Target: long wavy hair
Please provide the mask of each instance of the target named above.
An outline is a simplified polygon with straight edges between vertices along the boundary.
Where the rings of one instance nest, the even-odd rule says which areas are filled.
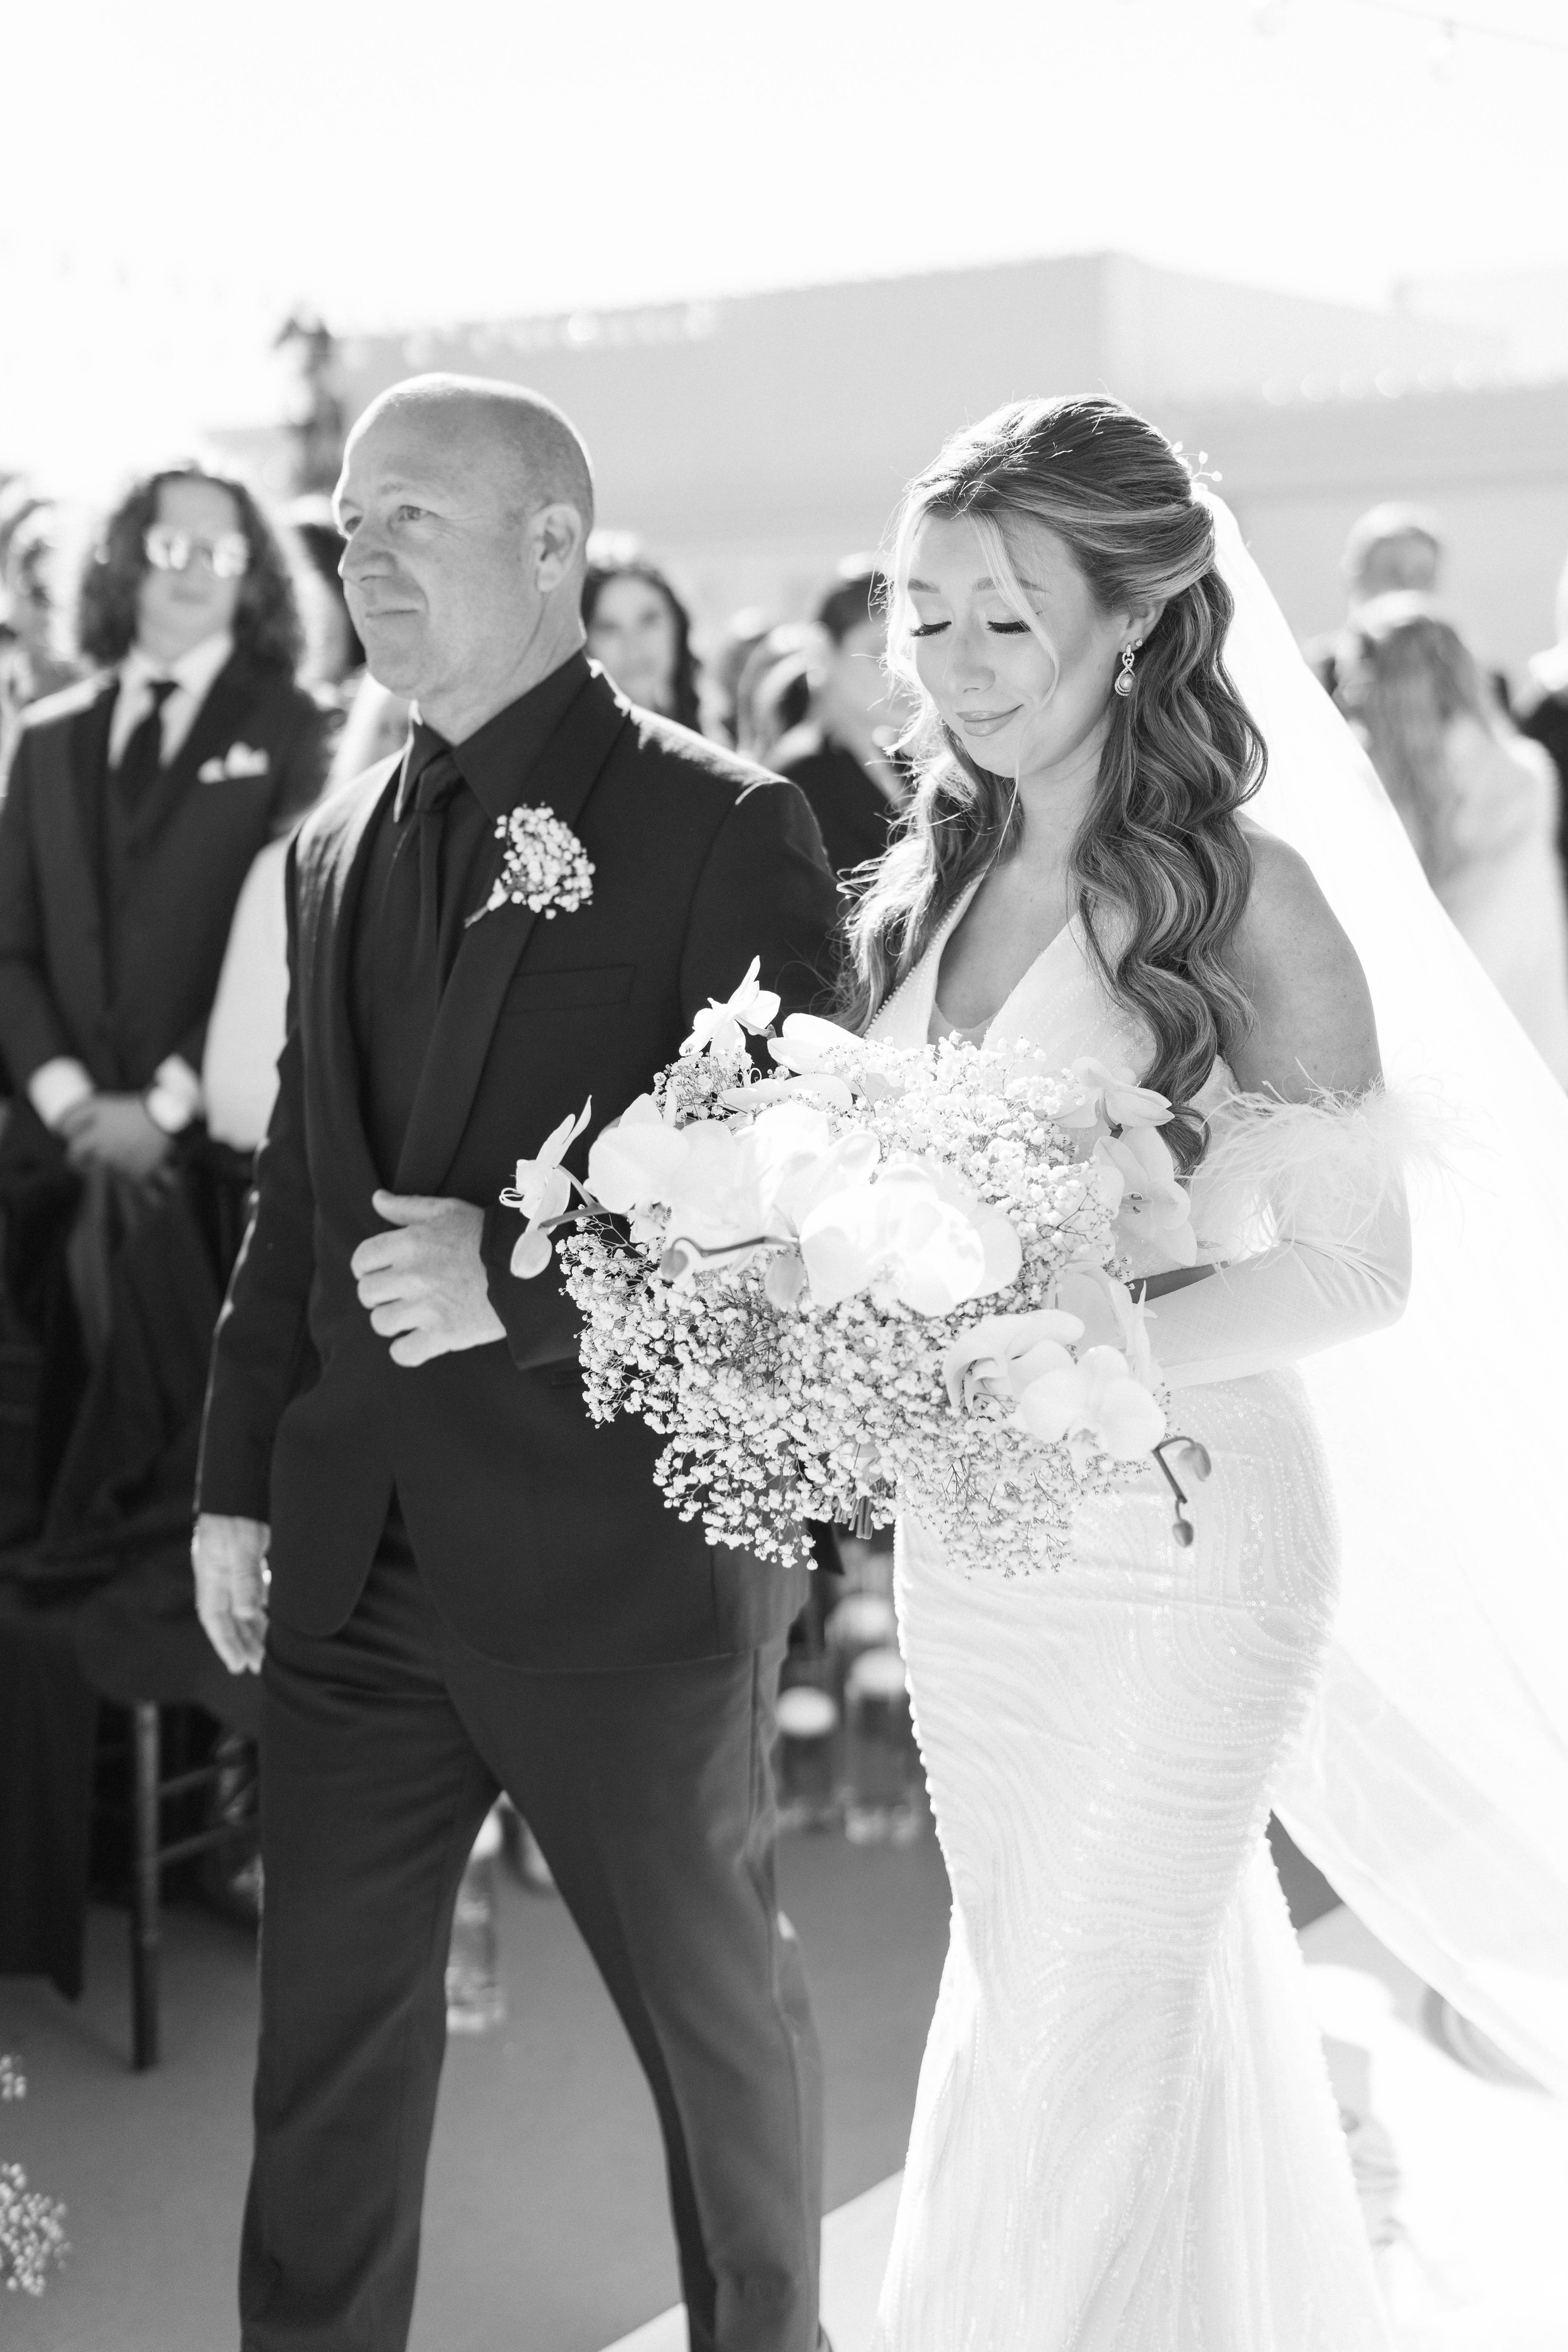
[[[1185,1109],[1221,1055],[1247,1031],[1251,1011],[1226,961],[1251,884],[1252,860],[1237,813],[1263,780],[1266,750],[1221,658],[1233,601],[1215,566],[1213,518],[1180,457],[1150,424],[1114,400],[1087,396],[1013,403],[954,436],[904,495],[889,568],[889,664],[919,704],[901,745],[914,763],[918,784],[899,837],[870,876],[851,912],[840,1017],[862,1028],[918,962],[965,887],[1016,850],[1026,821],[1016,780],[982,769],[942,721],[913,666],[909,580],[913,540],[927,516],[964,517],[973,523],[1004,599],[1058,657],[1015,565],[1031,530],[1043,526],[1065,542],[1103,613],[1163,599],[1163,608],[1138,656],[1133,693],[1109,697],[1108,729],[1092,799],[1070,853],[1070,896],[1090,950],[1111,993],[1144,1019],[1154,1037],[1153,1061],[1142,1076],[1178,1108],[1166,1137],[1184,1165],[1202,1150],[1203,1122]]]
[[[249,565],[241,584],[233,623],[234,643],[257,669],[292,674],[302,656],[303,637],[289,558],[254,493],[237,475],[190,459],[136,478],[104,521],[84,567],[78,592],[75,627],[77,645],[88,660],[108,666],[121,660],[136,641],[138,590],[149,568],[143,538],[157,516],[160,493],[166,483],[181,480],[208,481],[232,498],[249,553]]]
[[[585,629],[592,628],[595,609],[605,588],[618,579],[633,578],[652,588],[664,601],[670,615],[675,639],[675,660],[670,682],[668,716],[695,731],[700,729],[700,667],[692,644],[692,617],[666,574],[648,558],[637,551],[623,552],[612,548],[590,548],[582,596],[582,619]]]
[[[1474,656],[1451,622],[1424,596],[1407,592],[1393,592],[1360,606],[1345,631],[1346,656],[1339,665],[1338,699],[1365,730],[1370,756],[1435,885],[1448,878],[1460,856],[1454,835],[1459,798],[1450,763],[1448,733],[1455,718],[1469,717],[1495,741],[1505,741],[1512,731]]]

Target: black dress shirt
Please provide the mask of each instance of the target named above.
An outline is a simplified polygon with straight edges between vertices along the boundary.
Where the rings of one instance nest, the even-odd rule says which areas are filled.
[[[353,945],[351,1016],[359,1052],[364,1125],[383,1182],[392,1183],[426,1055],[437,1008],[457,957],[466,921],[484,903],[503,856],[495,828],[510,811],[538,793],[537,771],[561,720],[590,678],[587,659],[581,650],[455,747],[420,721],[410,740],[396,793],[377,816],[359,905]],[[439,898],[438,969],[433,973],[410,967],[413,940],[408,868],[416,855],[415,798],[421,772],[449,750],[461,779],[438,817],[421,820],[439,826]]]

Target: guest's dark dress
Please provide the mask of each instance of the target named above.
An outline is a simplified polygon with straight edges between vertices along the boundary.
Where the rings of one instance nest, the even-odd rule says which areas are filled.
[[[815,730],[803,730],[782,744],[773,764],[777,772],[802,789],[816,818],[831,868],[838,876],[885,853],[900,813],[849,750]]]

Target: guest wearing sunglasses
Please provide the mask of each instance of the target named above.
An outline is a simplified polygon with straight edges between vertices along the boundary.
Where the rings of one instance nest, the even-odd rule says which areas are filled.
[[[281,545],[247,487],[210,467],[186,463],[138,480],[109,518],[80,581],[76,620],[79,646],[99,674],[26,711],[0,818],[0,1045],[16,1101],[0,1147],[0,1206],[7,1219],[8,1289],[40,1329],[68,1328],[78,1363],[74,1382],[55,1364],[37,1502],[43,1504],[81,1379],[107,1348],[110,1272],[123,1237],[203,1146],[205,1036],[237,899],[258,852],[289,829],[320,792],[327,758],[328,716],[294,680],[302,642],[289,570]],[[31,1302],[15,1296],[17,1265],[29,1267]],[[18,1255],[22,1224],[37,1226],[38,1247]]]

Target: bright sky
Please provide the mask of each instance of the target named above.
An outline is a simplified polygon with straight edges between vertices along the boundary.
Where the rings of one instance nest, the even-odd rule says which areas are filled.
[[[1460,34],[1446,58],[1433,26],[1355,0],[274,0],[261,9],[205,0],[36,0],[6,23],[5,213],[0,229],[0,459],[91,488],[126,461],[163,455],[201,425],[272,414],[267,341],[291,303],[311,302],[338,328],[424,323],[731,292],[1040,254],[1107,249],[1254,283],[1377,303],[1400,276],[1568,262],[1568,57]],[[1459,16],[1568,42],[1563,0],[1463,0]]]

